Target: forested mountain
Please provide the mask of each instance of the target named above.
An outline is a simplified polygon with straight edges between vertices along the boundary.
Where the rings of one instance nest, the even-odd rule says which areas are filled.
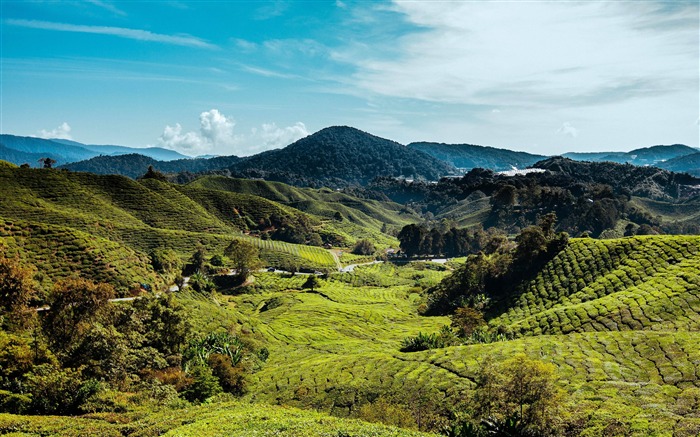
[[[536,163],[533,167],[552,171],[557,174],[566,175],[574,181],[581,183],[595,183],[609,185],[617,192],[621,193],[628,192],[633,195],[659,200],[665,200],[678,199],[692,194],[695,192],[687,192],[700,183],[700,179],[654,167],[642,167],[629,164],[619,164],[608,162],[580,162],[565,158],[556,157]]]
[[[251,177],[261,177],[297,185],[325,186],[336,187],[364,184],[379,176],[402,177],[414,179],[436,180],[453,172],[455,168],[421,152],[392,141],[375,136],[350,127],[329,127],[296,142],[282,149],[269,151],[247,158],[229,168],[233,173]]]
[[[156,147],[142,148],[135,148],[122,146],[102,145],[88,145],[69,140],[57,139],[48,139],[1,134],[0,139],[0,159],[20,165],[26,163],[33,167],[38,167],[37,159],[48,157],[54,159],[58,165],[86,160],[101,155],[120,155],[134,153],[138,153],[151,158],[163,160],[183,159],[187,157],[175,151]]]
[[[67,164],[61,167],[74,171],[80,171],[98,174],[116,174],[136,178],[144,175],[151,165],[155,170],[165,173],[199,173],[223,169],[239,161],[241,158],[234,156],[227,156],[208,158],[195,158],[179,159],[168,161],[161,161],[136,153],[126,155],[110,156],[99,156],[83,161]]]
[[[696,153],[677,157],[658,164],[659,167],[674,172],[686,172],[695,176],[700,177],[700,153]]]
[[[425,153],[459,168],[469,169],[476,168],[483,168],[496,171],[509,170],[513,168],[525,168],[547,157],[546,156],[484,146],[465,144],[450,144],[426,142],[416,142],[408,145],[408,147]]]

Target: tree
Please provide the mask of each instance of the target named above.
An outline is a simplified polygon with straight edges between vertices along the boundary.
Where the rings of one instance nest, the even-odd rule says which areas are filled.
[[[409,257],[420,253],[421,245],[428,231],[424,226],[413,224],[403,226],[397,237],[400,242],[400,248]]]
[[[207,257],[206,250],[203,246],[198,246],[196,250],[191,257],[187,266],[186,265],[186,269],[190,274],[198,272],[205,273],[207,270],[206,265],[206,261]]]
[[[146,173],[142,176],[142,179],[155,179],[164,182],[168,182],[167,178],[164,174],[159,171],[155,170],[152,165],[149,165],[149,166]]]
[[[373,254],[376,250],[374,244],[370,241],[366,239],[359,239],[352,250],[352,254],[363,255],[369,255]]]
[[[68,278],[57,283],[50,298],[50,308],[43,320],[44,330],[52,345],[54,351],[69,354],[69,350],[91,327],[93,323],[100,321],[105,317],[104,310],[110,299],[114,297],[114,289],[109,284],[98,284],[82,278]]]
[[[468,337],[477,329],[486,324],[482,313],[473,308],[466,306],[457,309],[451,317],[451,326],[457,330],[459,336],[464,337]]]
[[[151,263],[155,271],[161,273],[167,273],[176,271],[181,268],[182,262],[175,250],[159,248],[151,251],[149,255],[151,260]]]
[[[322,281],[315,275],[311,274],[307,279],[302,286],[304,288],[308,289],[310,288],[312,292],[313,292],[315,288],[319,287],[322,285]]]
[[[56,160],[53,159],[48,157],[46,157],[38,159],[38,162],[42,164],[43,168],[47,169],[51,169],[54,163],[55,165],[56,161]]]
[[[477,386],[473,399],[475,412],[488,430],[497,433],[504,428],[514,430],[520,434],[548,436],[557,435],[558,416],[561,394],[556,385],[557,378],[553,364],[531,359],[523,354],[519,354],[497,365],[490,360],[482,364],[476,378]],[[498,435],[511,435],[502,433]]]
[[[252,243],[242,240],[234,240],[224,251],[224,255],[228,257],[232,260],[234,270],[239,278],[244,281],[252,270],[259,268],[262,264],[259,258],[259,251]]]
[[[517,190],[514,186],[510,185],[504,185],[495,192],[492,196],[490,201],[491,205],[495,208],[509,208],[513,206],[516,202],[517,196]]]
[[[28,317],[29,304],[36,293],[34,289],[33,272],[31,268],[22,267],[15,259],[6,258],[5,255],[0,253],[0,314],[5,314],[8,322],[12,325],[17,325],[22,326]]]

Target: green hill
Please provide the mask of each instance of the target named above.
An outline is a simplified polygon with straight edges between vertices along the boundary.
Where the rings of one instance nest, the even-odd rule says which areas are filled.
[[[265,230],[272,233],[281,226],[293,227],[302,236],[316,232],[334,241],[353,245],[355,239],[373,235],[382,236],[385,244],[394,244],[392,239],[371,227],[367,230],[355,224],[335,224],[333,220],[311,214],[253,195],[174,185],[150,179],[137,182],[121,176],[101,176],[85,173],[38,169],[22,169],[5,166],[0,169],[0,194],[5,201],[0,206],[0,218],[11,223],[18,222],[29,229],[60,228],[68,232],[79,232],[82,238],[88,236],[98,238],[90,243],[100,247],[111,244],[123,244],[138,257],[145,257],[152,249],[165,248],[174,249],[184,259],[188,258],[199,245],[206,245],[213,253],[223,250],[233,238],[245,238],[263,250],[262,254],[271,264],[286,259],[294,260],[299,266],[311,268],[334,268],[338,265],[335,257],[323,248],[249,237],[242,233],[254,230]],[[145,272],[133,280],[111,278],[123,289],[125,282],[132,283],[142,279],[150,283],[157,283],[152,273]],[[20,245],[26,259],[35,257],[33,244]],[[45,238],[59,246],[64,244],[54,239],[56,232],[46,232]],[[27,237],[37,238],[33,231],[25,233]],[[52,275],[57,269],[47,269]]]
[[[639,237],[609,240],[576,239],[540,271],[536,277],[520,287],[518,296],[505,314],[492,320],[493,325],[503,324],[523,335],[554,334],[593,331],[627,331],[632,330],[697,331],[700,325],[700,237],[668,236]]]
[[[407,147],[420,151],[450,164],[456,167],[465,169],[480,168],[488,169],[496,171],[509,170],[513,168],[525,168],[541,160],[546,158],[546,156],[514,151],[492,147],[466,144],[451,144],[424,142],[410,143]]]
[[[294,185],[339,187],[353,185],[362,185],[379,176],[404,176],[410,178],[436,180],[454,171],[453,167],[430,156],[390,140],[380,138],[350,127],[329,127],[297,141],[282,149],[264,152],[242,160],[229,168],[232,172],[251,176],[258,175],[270,180],[278,180]]]
[[[155,170],[167,173],[180,173],[187,172],[196,173],[222,169],[238,162],[240,158],[233,156],[229,156],[209,158],[182,158],[166,160],[158,160],[140,153],[137,148],[130,153],[113,156],[98,156],[82,161],[69,163],[60,167],[73,171],[86,172],[97,174],[117,174],[127,176],[134,179],[143,176],[151,165]]]

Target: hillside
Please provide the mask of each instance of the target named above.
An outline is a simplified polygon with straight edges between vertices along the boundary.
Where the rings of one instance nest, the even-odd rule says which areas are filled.
[[[411,273],[410,267],[369,266],[359,269],[356,280],[346,282],[334,277],[315,293],[292,292],[297,288],[291,281],[274,292],[232,298],[232,308],[246,327],[267,339],[271,352],[270,366],[255,375],[254,398],[305,407],[314,405],[342,415],[360,406],[375,393],[400,393],[416,399],[420,393],[435,402],[455,402],[471,394],[479,367],[488,356],[498,361],[519,353],[554,364],[561,378],[560,386],[566,393],[565,406],[570,416],[580,418],[586,436],[601,435],[616,422],[633,436],[662,435],[696,435],[700,430],[700,420],[689,405],[697,405],[697,375],[700,370],[700,335],[697,331],[700,283],[700,237],[655,237],[609,240],[577,239],[521,287],[521,291],[502,315],[489,319],[491,327],[513,331],[523,337],[505,341],[469,344],[411,353],[398,352],[401,339],[416,332],[435,332],[450,320],[443,317],[416,317],[411,302],[419,296],[404,295]],[[438,274],[423,284],[428,287],[449,271]],[[278,302],[273,309],[262,311],[265,302]],[[373,277],[381,277],[385,283],[366,282]],[[391,324],[376,321],[392,320]]]
[[[229,168],[233,173],[248,176],[257,176],[296,185],[340,187],[351,185],[362,185],[379,176],[403,177],[416,179],[435,180],[454,171],[453,167],[421,152],[412,149],[390,140],[380,138],[350,127],[329,127],[296,142],[282,149],[264,152],[245,159]]]
[[[116,156],[97,156],[84,161],[70,163],[59,167],[73,171],[88,172],[96,174],[116,174],[125,176],[135,179],[144,175],[150,165],[156,170],[165,173],[182,173],[186,172],[197,173],[219,170],[240,161],[239,157],[233,156],[206,158],[198,158],[176,159],[167,161],[159,160],[132,151],[132,153]]]
[[[696,177],[700,177],[700,153],[692,153],[694,154],[680,156],[658,164],[657,166],[664,169],[675,172],[686,172]]]
[[[463,169],[482,168],[497,171],[510,170],[515,167],[521,169],[529,166],[541,160],[546,158],[546,156],[508,150],[491,147],[466,144],[451,144],[424,142],[416,142],[408,145],[407,147],[420,151],[449,164],[455,167]]]
[[[415,352],[400,352],[405,338],[445,331],[449,316],[420,316],[432,290],[462,264],[413,263],[362,265],[350,273],[331,273],[310,290],[303,276],[256,271],[254,280],[232,296],[181,291],[175,295],[193,322],[193,336],[218,331],[245,333],[257,351],[266,348],[265,361],[252,361],[245,377],[247,391],[237,403],[213,399],[199,408],[185,403],[168,383],[148,386],[147,393],[169,393],[168,405],[142,407],[113,390],[109,396],[127,412],[91,413],[78,419],[0,415],[0,428],[15,432],[84,433],[133,435],[226,433],[287,432],[291,435],[323,435],[344,430],[353,435],[403,435],[404,431],[298,411],[290,407],[314,409],[340,417],[379,420],[411,428],[442,430],[458,414],[468,414],[463,402],[472,398],[482,365],[490,358],[500,362],[518,353],[555,366],[564,422],[582,431],[579,435],[690,436],[700,432],[698,377],[700,373],[700,236],[642,236],[609,240],[575,239],[513,287],[513,294],[492,296],[496,304],[487,313],[488,328],[508,335]],[[172,249],[186,260],[200,244],[215,255],[236,238],[255,243],[268,261],[290,256],[314,267],[335,266],[335,259],[324,249],[241,235],[240,229],[257,229],[258,223],[277,216],[327,235],[352,228],[373,236],[383,219],[408,220],[396,204],[359,199],[331,190],[300,189],[283,184],[208,176],[186,185],[55,170],[23,169],[0,165],[2,240],[10,254],[42,271],[41,286],[48,292],[53,281],[73,273],[113,284],[123,293],[141,281],[159,288],[170,282],[152,267],[149,256],[153,249]],[[324,215],[342,211],[342,224]],[[178,380],[166,374],[160,377],[176,386]],[[483,172],[479,184],[489,180],[491,172]],[[477,183],[476,173],[461,183]],[[469,284],[457,283],[457,290],[465,290]],[[326,213],[309,214],[312,208]],[[566,172],[577,170],[562,164]],[[556,180],[564,176],[543,175]]]
[[[215,254],[236,238],[250,241],[261,249],[263,258],[273,265],[281,265],[291,260],[303,267],[319,269],[336,269],[338,264],[334,256],[325,249],[301,244],[315,238],[342,247],[351,247],[359,238],[371,238],[383,247],[395,244],[395,240],[380,232],[381,220],[388,218],[398,225],[413,220],[412,216],[400,217],[395,204],[391,209],[343,194],[343,205],[332,200],[338,195],[307,194],[308,202],[296,201],[283,204],[256,195],[206,187],[202,184],[188,186],[174,185],[150,179],[138,182],[121,176],[104,176],[55,170],[14,168],[4,165],[0,170],[0,193],[5,200],[0,207],[0,217],[12,228],[15,224],[25,230],[13,235],[18,244],[9,244],[26,260],[45,267],[51,278],[66,276],[72,271],[87,271],[91,259],[80,255],[81,247],[86,251],[103,250],[113,244],[122,244],[134,254],[122,256],[123,260],[147,256],[151,251],[160,248],[172,248],[185,260],[200,246],[204,245]],[[147,269],[137,277],[88,275],[116,284],[122,292],[133,283],[145,279],[152,283],[161,282]],[[42,237],[58,248],[67,245],[71,250],[63,250],[55,260],[51,254],[43,258],[35,250]],[[70,244],[62,243],[57,236],[74,232],[88,243]],[[297,190],[278,183],[275,189],[292,191]],[[342,210],[343,219],[339,221],[332,216]],[[247,233],[256,234],[270,239],[250,237]],[[48,261],[53,267],[44,266]]]
[[[558,157],[554,157],[547,160],[536,163],[534,167],[548,170],[554,173],[570,177],[578,183],[591,182],[608,185],[618,192],[626,190],[637,196],[646,197],[657,200],[663,200],[676,199],[692,195],[692,188],[700,183],[700,179],[664,170],[654,167],[642,167],[625,164],[620,164],[605,162],[580,162]]]

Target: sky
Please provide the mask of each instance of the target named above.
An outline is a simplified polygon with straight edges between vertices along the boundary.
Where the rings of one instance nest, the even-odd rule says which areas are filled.
[[[70,139],[88,144],[165,147],[192,156],[211,154],[245,156],[285,145],[328,126],[346,125],[405,144],[416,141],[479,144],[550,155],[573,151],[624,151],[652,145],[682,143],[698,148],[700,132],[700,9],[698,1],[613,1],[609,2],[479,1],[189,1],[24,1],[0,0],[0,133]]]

